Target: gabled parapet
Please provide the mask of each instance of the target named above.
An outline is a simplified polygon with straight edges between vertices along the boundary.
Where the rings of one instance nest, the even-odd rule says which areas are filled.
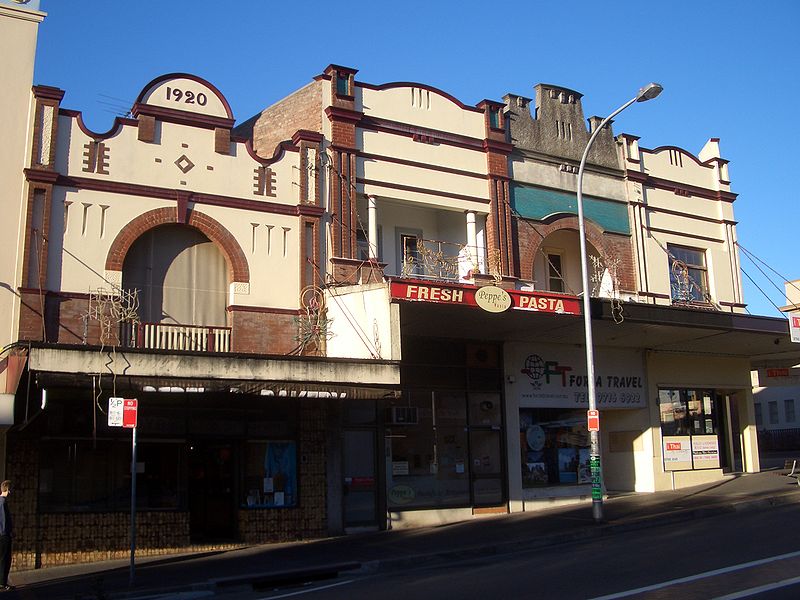
[[[730,196],[730,179],[728,171],[728,161],[720,156],[719,138],[710,138],[697,155],[675,146],[661,146],[652,150],[640,147],[638,137],[625,134],[619,136],[624,164],[630,178],[643,181],[645,178],[663,180],[664,185],[681,186],[687,187],[687,192],[692,192],[691,188],[705,189],[709,193],[720,193]]]
[[[538,84],[535,88],[536,94],[535,109],[531,110],[531,99],[513,94],[504,95],[511,139],[515,147],[573,161],[579,162],[591,134],[603,119],[599,117],[590,117],[588,130],[584,117],[581,101],[582,95],[570,89],[547,84]],[[600,132],[594,143],[588,158],[588,163],[616,169],[621,168],[611,129],[609,122],[605,131]]]

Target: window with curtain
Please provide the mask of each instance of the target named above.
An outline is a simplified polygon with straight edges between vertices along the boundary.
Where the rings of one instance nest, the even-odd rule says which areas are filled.
[[[139,294],[139,315],[142,322],[192,325],[225,326],[228,279],[228,268],[224,257],[215,244],[200,232],[187,226],[177,225],[165,225],[150,230],[137,239],[128,251],[123,267],[123,288],[128,289],[137,289]]]

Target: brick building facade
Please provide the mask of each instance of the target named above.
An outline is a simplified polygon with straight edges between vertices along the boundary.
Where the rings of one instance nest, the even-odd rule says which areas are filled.
[[[597,118],[584,119],[578,92],[539,84],[535,101],[516,95],[469,105],[425,83],[362,83],[353,67],[330,65],[305,86],[237,126],[227,98],[210,82],[185,72],[162,75],[144,86],[130,113],[105,133],[90,132],[77,111],[62,107],[65,91],[43,86],[17,90],[29,102],[31,118],[17,196],[3,200],[24,213],[18,263],[6,280],[20,295],[7,313],[17,334],[6,348],[15,413],[5,439],[5,469],[20,497],[16,569],[124,556],[127,550],[131,477],[129,431],[108,425],[109,398],[138,398],[141,448],[136,467],[139,553],[156,554],[180,549],[313,538],[357,530],[446,522],[579,500],[588,496],[581,294],[591,293],[604,426],[602,445],[607,488],[646,492],[722,478],[729,470],[759,470],[749,382],[749,362],[786,338],[785,322],[744,316],[728,166],[713,138],[697,156],[673,147],[644,149],[634,136],[601,132],[587,165],[585,200],[593,289],[580,289],[575,195],[577,164]]]

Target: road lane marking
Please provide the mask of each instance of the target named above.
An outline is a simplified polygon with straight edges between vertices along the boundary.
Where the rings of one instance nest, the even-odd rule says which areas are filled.
[[[793,578],[744,590],[727,595],[714,598],[713,600],[736,600],[749,597],[760,593],[800,583],[800,577]]]
[[[354,580],[347,580],[345,581],[339,582],[331,584],[325,586],[321,586],[299,591],[289,593],[276,596],[271,596],[265,597],[259,600],[271,600],[288,597],[311,593],[322,590],[336,587],[348,584],[354,582]]]
[[[794,558],[800,556],[800,551],[793,552],[776,556],[731,566],[672,580],[604,596],[592,598],[591,600],[613,600],[630,596],[671,586],[694,581],[741,570],[790,558]]]

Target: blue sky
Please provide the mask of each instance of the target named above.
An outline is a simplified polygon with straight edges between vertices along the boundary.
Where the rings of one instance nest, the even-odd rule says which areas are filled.
[[[582,1],[475,2],[471,0],[296,2],[194,0],[117,2],[105,0],[42,0],[42,9],[49,14],[40,30],[35,82],[67,90],[62,106],[83,111],[88,126],[100,132],[109,129],[116,111],[127,109],[147,82],[166,72],[191,72],[211,81],[226,95],[239,122],[310,81],[331,62],[359,69],[358,80],[376,84],[397,81],[417,81],[437,87],[470,104],[512,93],[533,97],[533,86],[543,81],[581,91],[586,116],[607,114],[635,94],[648,81],[659,81],[666,90],[657,100],[631,107],[616,120],[614,131],[640,135],[643,147],[675,145],[697,154],[709,137],[720,137],[723,157],[729,160],[740,244],[783,276],[800,279],[800,270],[792,250],[800,214],[794,187],[794,151],[800,138],[800,116],[794,113],[800,97],[800,3],[794,0],[705,2]],[[773,304],[784,304],[779,278],[761,264],[773,283],[742,253],[742,267],[769,296],[769,300],[744,276],[746,301],[752,314],[779,315]]]

